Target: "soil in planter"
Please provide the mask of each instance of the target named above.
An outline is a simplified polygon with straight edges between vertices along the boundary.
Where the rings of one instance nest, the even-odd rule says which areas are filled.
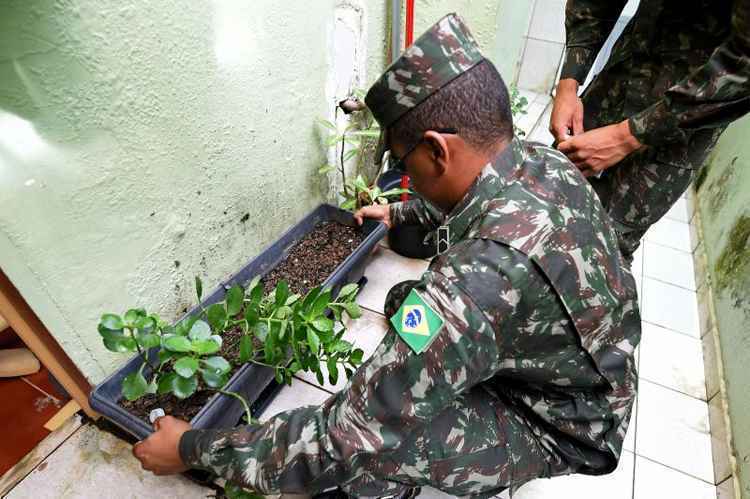
[[[325,222],[317,225],[314,230],[293,246],[285,260],[281,262],[264,277],[263,281],[265,293],[271,292],[279,281],[285,280],[294,293],[304,294],[312,288],[324,282],[336,268],[340,264],[363,242],[364,236],[361,230],[334,222]]]
[[[264,277],[262,282],[266,293],[274,289],[278,281],[285,280],[292,292],[303,294],[324,281],[365,239],[360,229],[333,222],[324,222],[317,225],[314,230],[294,245],[285,260],[281,262]],[[163,408],[165,413],[188,421],[192,419],[217,391],[206,389],[201,382],[196,393],[187,399],[182,400],[171,394],[155,395],[146,395],[134,401],[121,399],[119,405],[146,422],[152,409]],[[224,332],[222,346],[217,355],[221,355],[233,365],[230,377],[241,367],[239,359],[239,345],[242,335],[241,329],[237,327]]]

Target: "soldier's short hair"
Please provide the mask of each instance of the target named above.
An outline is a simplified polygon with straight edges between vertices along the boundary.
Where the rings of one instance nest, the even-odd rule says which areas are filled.
[[[513,125],[509,93],[503,79],[492,63],[485,59],[441,88],[396,121],[392,126],[389,132],[391,140],[408,147],[418,142],[426,131],[442,128],[454,128],[461,137],[472,147],[483,152],[493,149],[499,142],[513,138]]]

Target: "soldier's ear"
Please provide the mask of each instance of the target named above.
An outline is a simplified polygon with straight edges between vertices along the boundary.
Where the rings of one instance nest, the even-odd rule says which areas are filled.
[[[452,155],[449,144],[444,135],[435,131],[429,130],[424,133],[423,140],[429,149],[429,154],[435,166],[437,175],[442,175],[447,171],[448,165],[451,159]]]

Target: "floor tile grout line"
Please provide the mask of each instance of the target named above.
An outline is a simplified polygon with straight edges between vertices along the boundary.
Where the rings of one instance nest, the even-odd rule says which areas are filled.
[[[536,120],[532,126],[528,135],[530,136],[535,134],[537,130],[540,125],[540,123],[546,112],[548,108],[552,105],[553,101],[551,100],[545,104],[541,114],[538,116]]]
[[[311,382],[295,374],[295,375],[292,376],[299,381],[304,383],[311,387],[328,393],[329,394],[333,395],[337,393],[339,393],[330,390],[322,386],[314,384]]]
[[[647,460],[651,462],[665,467],[686,476],[700,481],[713,487],[716,487],[716,484],[707,481],[701,478],[686,472],[667,464],[661,462],[647,456],[641,455],[636,455],[636,457],[640,457]]]
[[[691,334],[685,332],[670,328],[669,326],[666,326],[652,322],[652,321],[641,318],[641,321],[646,323],[666,330],[672,332],[680,334],[696,340],[701,341],[702,336],[695,336]]]
[[[631,493],[631,499],[635,499],[636,461],[637,453],[638,449],[637,444],[638,439],[637,436],[639,425],[638,419],[640,410],[640,402],[638,399],[638,392],[636,392],[635,413],[633,416],[635,419],[634,424],[633,447],[633,467]],[[636,362],[636,369],[638,373],[638,384],[640,387],[640,370],[641,352],[639,351]]]
[[[678,389],[665,385],[661,383],[648,378],[649,377],[643,377],[639,372],[639,381],[642,380],[658,386],[669,390],[676,393],[681,394],[704,403],[708,404],[708,399],[703,399],[682,391]]]
[[[644,238],[643,241],[652,244],[659,246],[663,248],[671,249],[677,251],[690,255],[694,254],[693,253],[692,249],[690,250],[686,250],[672,246],[671,246],[654,241],[650,239]],[[681,223],[683,222],[679,222],[677,223]],[[689,224],[684,224],[687,225]]]
[[[32,473],[65,443],[86,425],[90,423],[80,422],[79,426],[73,431],[48,453],[33,467],[10,488],[7,492],[3,497],[6,497],[18,486]]]
[[[646,275],[644,272],[643,278],[647,278],[658,282],[663,284],[667,284],[681,289],[695,293],[697,293],[697,289],[693,288],[688,288],[672,282],[666,281],[657,277],[655,277],[650,275]]]
[[[552,40],[544,39],[536,37],[530,36],[525,37],[529,40],[533,40],[543,42],[559,45],[564,47],[566,42],[562,41],[563,42]]]
[[[364,304],[360,303],[359,302],[359,306],[370,312],[377,314],[383,317],[385,317],[385,315],[383,311],[376,310]]]

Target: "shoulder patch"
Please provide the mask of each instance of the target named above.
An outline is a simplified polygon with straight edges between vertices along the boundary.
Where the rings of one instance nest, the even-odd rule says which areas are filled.
[[[415,353],[420,354],[428,348],[444,324],[444,319],[430,307],[416,290],[412,289],[397,312],[390,319],[391,323],[399,335]]]

